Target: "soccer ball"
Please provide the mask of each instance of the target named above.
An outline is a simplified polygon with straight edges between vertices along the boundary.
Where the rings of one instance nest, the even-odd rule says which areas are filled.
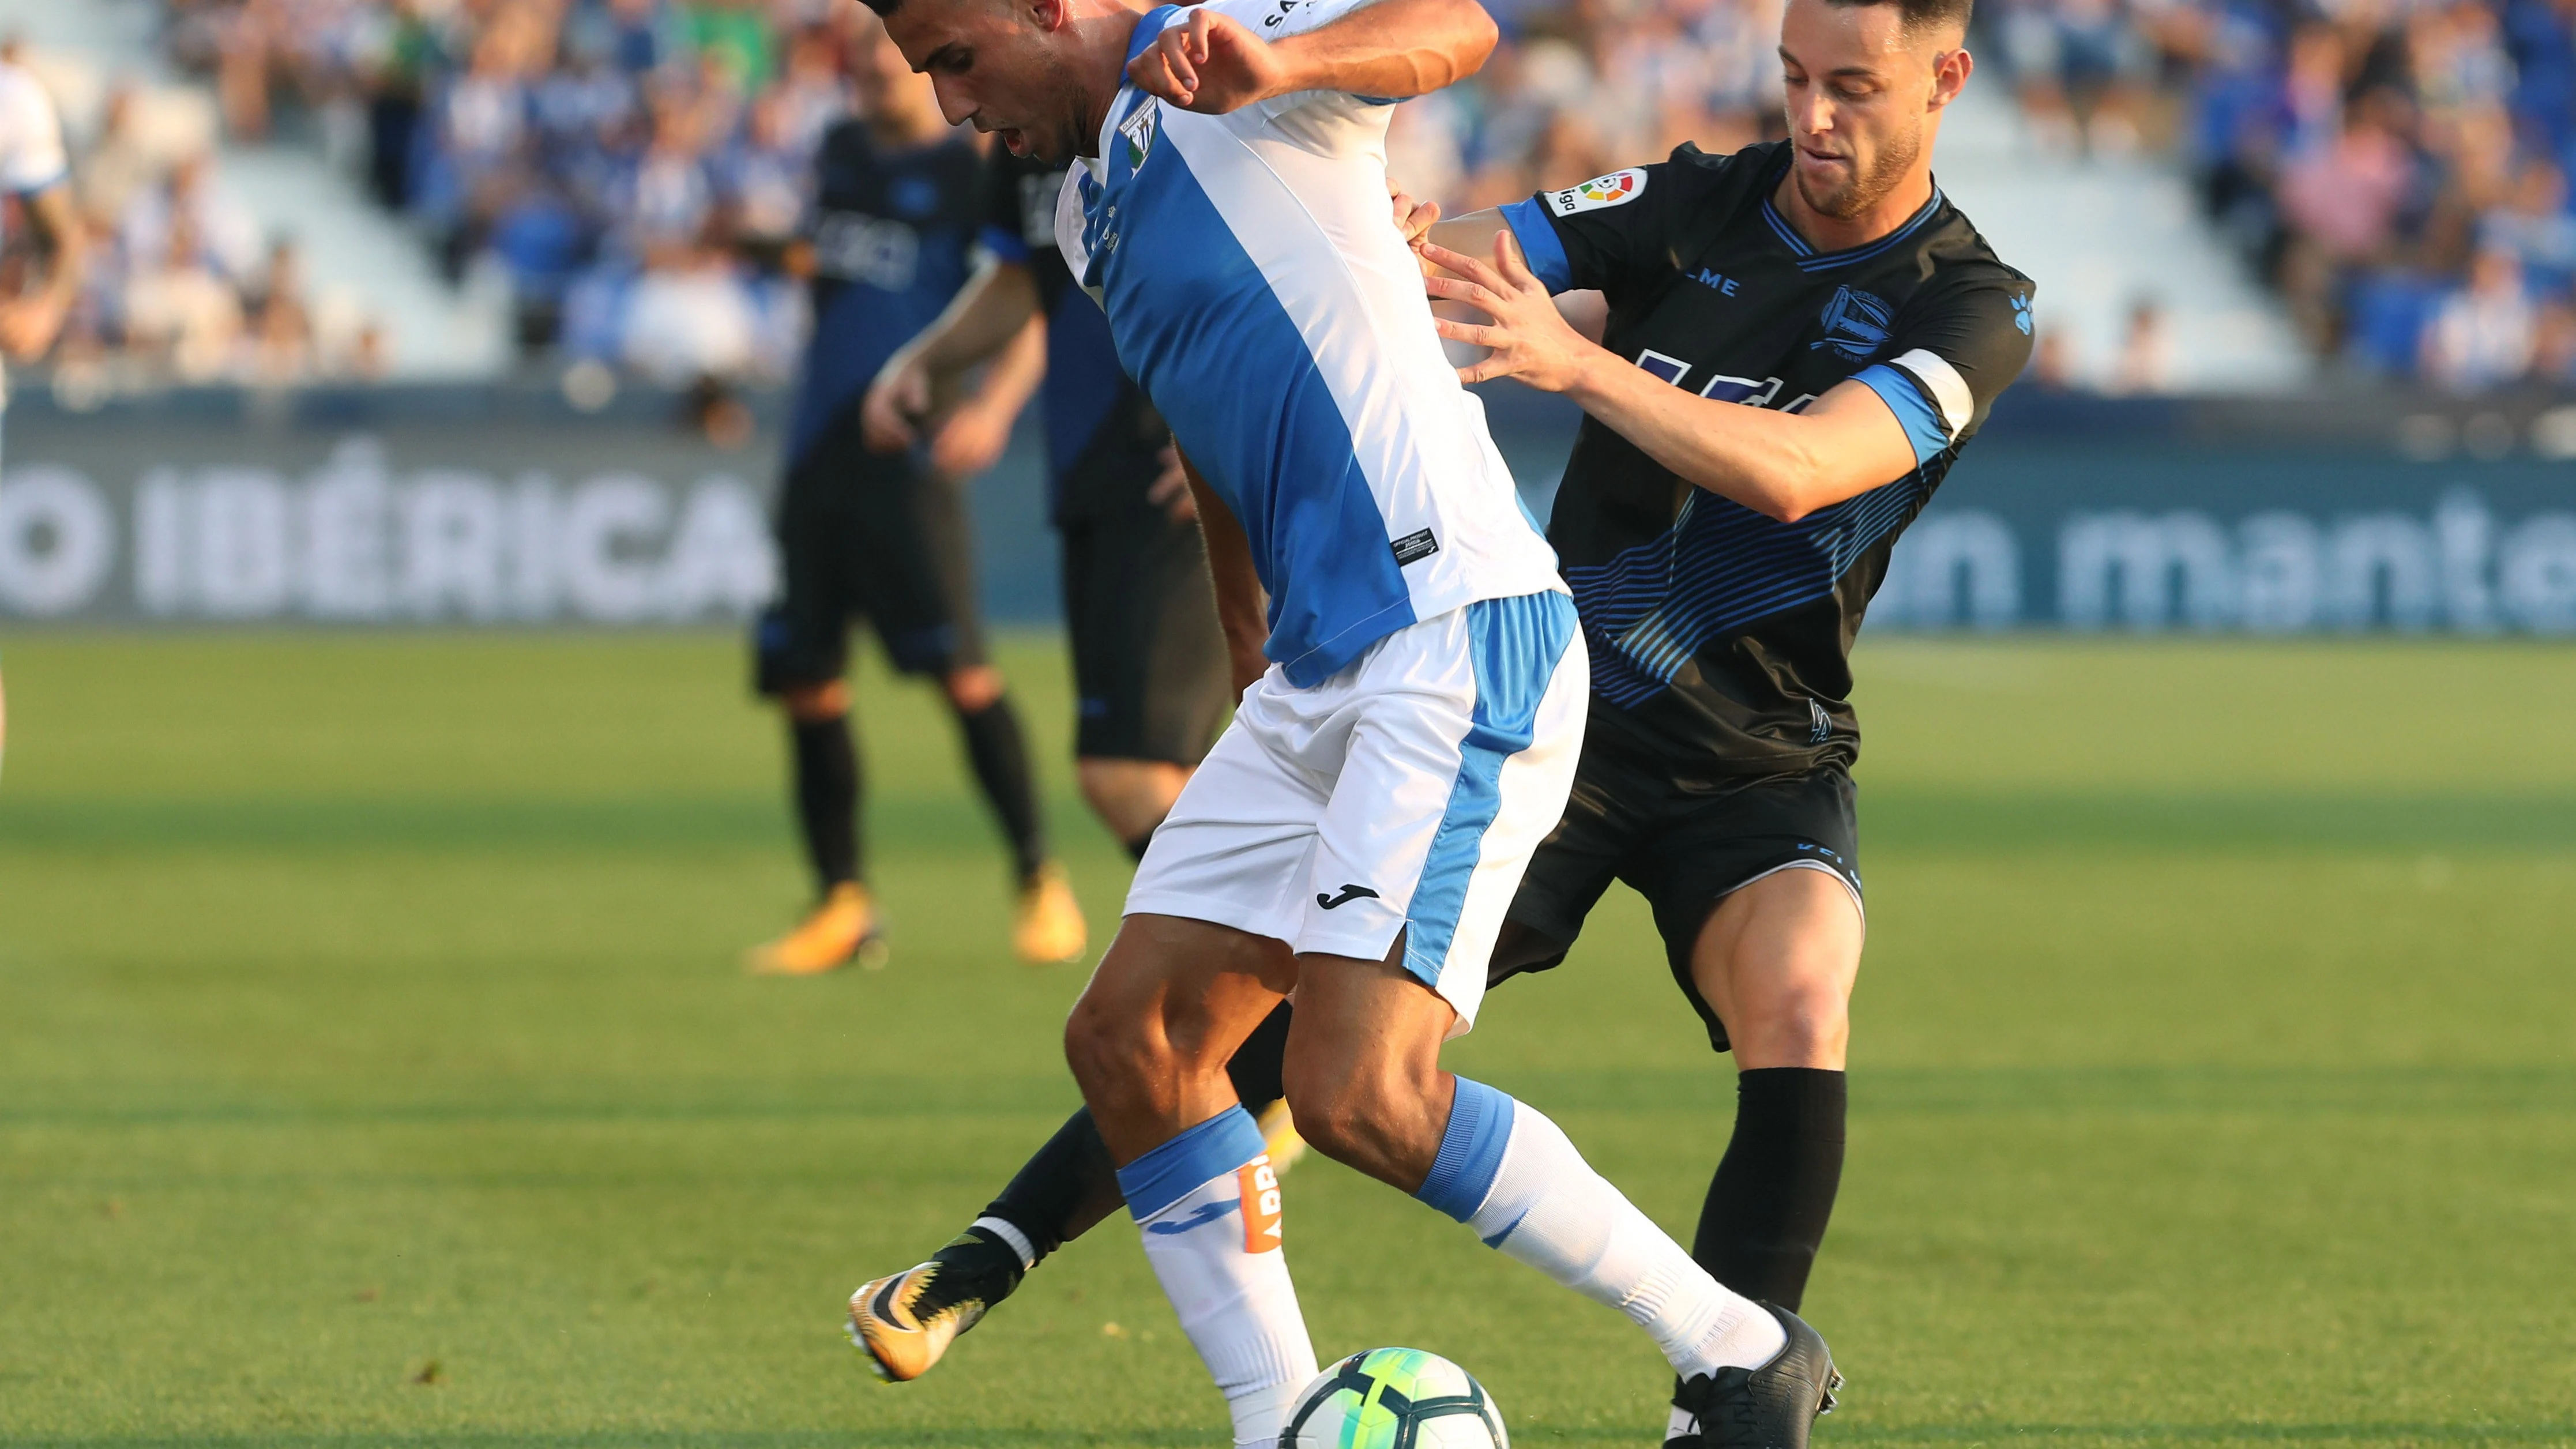
[[[1509,1449],[1501,1411],[1476,1379],[1453,1363],[1425,1351],[1403,1348],[1380,1348],[1357,1353],[1329,1367],[1297,1395],[1278,1443],[1280,1449]]]

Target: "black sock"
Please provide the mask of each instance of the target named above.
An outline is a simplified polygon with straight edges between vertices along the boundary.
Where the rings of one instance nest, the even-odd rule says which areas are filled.
[[[1047,857],[1022,731],[1007,695],[999,696],[979,712],[956,711],[972,766],[983,792],[1010,839],[1019,878],[1024,882],[1035,876]]]
[[[1124,1202],[1112,1159],[1087,1108],[1077,1111],[1026,1164],[980,1216],[1010,1223],[1027,1241],[1032,1260],[1024,1263],[1017,1248],[988,1227],[971,1226],[933,1256],[940,1269],[923,1295],[920,1311],[930,1311],[972,1299],[990,1308],[1014,1292],[1029,1268],[1115,1211]],[[1245,1109],[1256,1113],[1282,1095],[1280,1084],[1290,1008],[1284,1003],[1260,1024],[1227,1066]]]
[[[1284,1097],[1284,1050],[1293,1009],[1283,1001],[1250,1034],[1227,1064],[1227,1072],[1244,1108],[1256,1116],[1272,1103]]]
[[[790,720],[795,800],[809,859],[823,893],[858,878],[860,859],[857,819],[860,772],[845,715],[821,721]]]
[[[1744,1070],[1739,1075],[1739,1108],[1733,1136],[1713,1178],[1693,1244],[1693,1257],[1724,1285],[1743,1295],[1796,1311],[1835,1201],[1844,1156],[1847,1097],[1845,1072],[1802,1068]]]
[[[1117,1209],[1123,1200],[1112,1160],[1087,1108],[1078,1110],[1022,1168],[974,1224],[932,1256],[939,1268],[924,1291],[916,1312],[932,1312],[971,1299],[989,1308],[1008,1297],[1037,1262]],[[981,1217],[1009,1223],[1027,1242],[1032,1257],[1027,1262],[1003,1235],[981,1224]]]

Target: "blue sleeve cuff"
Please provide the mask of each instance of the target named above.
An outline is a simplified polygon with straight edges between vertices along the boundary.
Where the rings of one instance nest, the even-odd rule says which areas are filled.
[[[1897,368],[1882,362],[1865,369],[1851,379],[1871,389],[1884,401],[1904,429],[1913,448],[1918,466],[1928,462],[1951,446],[1949,432],[1935,405],[1913,379]]]
[[[986,249],[1002,261],[1020,264],[1028,263],[1031,253],[1030,248],[1022,235],[1015,230],[996,225],[985,225],[978,234],[978,241]]]
[[[1533,273],[1548,289],[1551,294],[1561,293],[1573,287],[1570,261],[1542,203],[1534,197],[1500,207],[1500,212],[1519,244]]]

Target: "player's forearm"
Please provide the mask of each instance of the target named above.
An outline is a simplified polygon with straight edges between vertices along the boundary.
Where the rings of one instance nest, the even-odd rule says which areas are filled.
[[[1263,651],[1268,635],[1266,600],[1241,523],[1184,454],[1180,465],[1193,495],[1212,580],[1218,619],[1227,644],[1235,689],[1240,692],[1264,674],[1268,663]]]
[[[949,376],[996,356],[1026,332],[1039,310],[1035,282],[1026,265],[992,260],[979,268],[934,322],[905,347],[903,354],[935,376]]]
[[[1015,418],[1034,392],[1045,374],[1045,321],[1032,315],[1006,344],[986,372],[976,394],[977,404],[1005,418]]]
[[[1356,95],[1399,99],[1426,94],[1477,73],[1499,40],[1495,22],[1475,0],[1380,0],[1313,31],[1280,41],[1276,48],[1290,78],[1284,91],[1333,90]]]
[[[1692,396],[1597,346],[1587,356],[1566,393],[1587,412],[1685,480],[1781,522],[1795,522],[1814,511],[1899,477],[1909,465],[1889,467],[1885,459],[1852,457],[1854,450],[1840,446],[1834,421]]]
[[[67,185],[55,185],[25,199],[25,209],[35,231],[48,248],[44,282],[35,294],[66,307],[76,300],[87,277],[88,253],[85,229]]]

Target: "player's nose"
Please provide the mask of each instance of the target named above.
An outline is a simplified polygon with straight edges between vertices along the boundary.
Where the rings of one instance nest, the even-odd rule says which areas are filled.
[[[952,126],[965,124],[974,117],[979,108],[963,86],[950,77],[934,74],[933,81],[934,93],[945,121]]]

